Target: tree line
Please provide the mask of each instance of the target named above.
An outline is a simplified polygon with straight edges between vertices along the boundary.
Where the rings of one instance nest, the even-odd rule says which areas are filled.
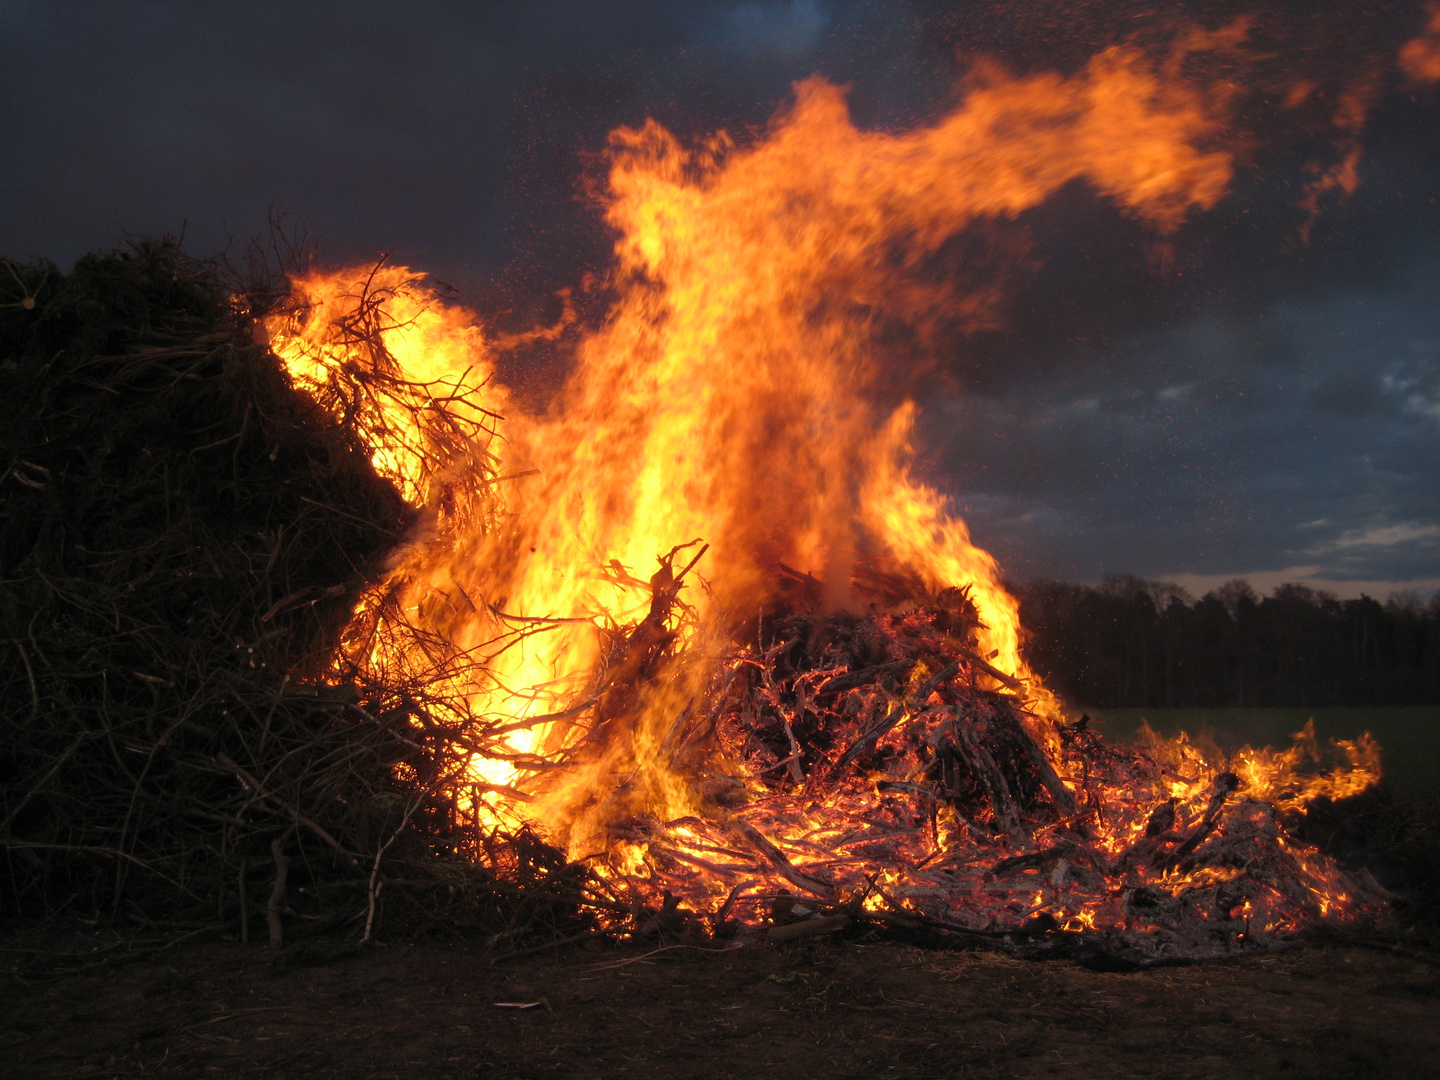
[[[1126,576],[1109,577],[1098,586],[1043,580],[1016,587],[1026,634],[1025,657],[1047,685],[1074,703],[1096,707],[1252,707],[1354,705],[1440,705],[1440,593],[1426,603],[1411,594],[1397,594],[1384,603],[1367,596],[1346,601],[1300,584],[1285,584],[1262,598],[1246,580],[1233,580],[1196,600],[1175,584]]]

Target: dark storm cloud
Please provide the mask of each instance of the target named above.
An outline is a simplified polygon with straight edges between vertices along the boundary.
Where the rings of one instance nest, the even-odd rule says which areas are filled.
[[[64,258],[115,239],[120,229],[142,232],[177,229],[186,218],[201,244],[215,243],[222,225],[247,231],[263,226],[270,205],[288,208],[329,241],[331,254],[342,257],[394,244],[418,253],[494,260],[498,232],[496,208],[507,170],[506,148],[531,70],[563,67],[608,51],[637,50],[680,32],[659,4],[622,23],[606,5],[539,1],[525,4],[381,4],[11,3],[4,8],[6,53],[0,87],[6,97],[3,236],[7,250],[39,250]]]
[[[382,251],[455,282],[493,319],[524,325],[553,314],[551,293],[606,265],[611,239],[580,192],[610,129],[653,116],[686,137],[724,127],[747,139],[785,102],[791,82],[817,72],[847,86],[857,123],[890,127],[922,122],[954,99],[956,74],[976,55],[994,56],[1018,72],[1077,68],[1093,51],[1131,35],[1162,44],[1172,27],[1141,0],[958,2],[951,0],[527,0],[520,2],[125,3],[0,0],[0,253],[65,261],[131,234],[187,230],[191,249],[204,252],[262,231],[273,206],[310,231],[329,260],[366,259]],[[1175,576],[1294,570],[1335,582],[1440,579],[1440,208],[1440,141],[1435,98],[1385,82],[1368,124],[1358,193],[1327,204],[1302,243],[1301,191],[1336,154],[1328,101],[1385,65],[1425,18],[1420,3],[1310,4],[1192,0],[1174,11],[1211,27],[1253,11],[1264,76],[1276,88],[1303,71],[1317,81],[1311,112],[1278,114],[1259,93],[1236,132],[1248,148],[1227,198],[1164,242],[1077,185],[1032,211],[957,241],[976,280],[1018,265],[1001,330],[959,340],[927,390],[927,462],[1013,573],[1097,577],[1110,571]],[[530,371],[541,382],[554,376],[540,357]]]
[[[709,13],[707,37],[721,50],[742,54],[807,54],[817,46],[828,27],[829,19],[827,13],[818,0],[791,0],[784,4],[740,3]]]
[[[332,258],[367,256],[384,247],[443,270],[494,270],[537,223],[600,233],[574,198],[582,153],[603,147],[608,129],[653,115],[698,131],[724,124],[760,124],[781,101],[791,81],[813,73],[825,48],[837,67],[866,40],[855,29],[913,22],[896,6],[795,0],[780,2],[528,0],[524,3],[138,3],[122,4],[11,0],[0,5],[0,141],[0,244],[7,252],[43,254],[63,261],[129,233],[176,231],[188,220],[191,240],[201,248],[222,245],[227,227],[243,238],[263,227],[270,207],[284,209],[318,235]]]
[[[947,470],[957,475],[976,536],[998,549],[1016,573],[1094,578],[1123,568],[1149,576],[1222,575],[1287,570],[1330,582],[1416,581],[1440,575],[1440,263],[1420,262],[1384,292],[1346,290],[1279,301],[1259,315],[1219,312],[1122,341],[1102,356],[1081,350],[1045,373],[991,396],[973,395],[932,403],[931,435],[947,445]]]

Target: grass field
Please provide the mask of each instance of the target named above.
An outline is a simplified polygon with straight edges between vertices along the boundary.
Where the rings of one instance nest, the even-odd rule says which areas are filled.
[[[1322,743],[1331,739],[1353,739],[1367,730],[1381,743],[1385,778],[1397,795],[1413,795],[1440,787],[1440,707],[1347,707],[1313,708],[1286,708],[1164,709],[1087,709],[1109,740],[1118,743],[1133,742],[1143,720],[1163,736],[1184,731],[1197,738],[1211,737],[1227,753],[1246,745],[1288,746],[1291,734],[1300,730],[1308,719],[1314,718],[1317,735]]]

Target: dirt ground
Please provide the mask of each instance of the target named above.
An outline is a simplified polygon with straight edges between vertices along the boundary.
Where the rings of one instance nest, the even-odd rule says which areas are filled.
[[[878,942],[818,940],[708,952],[693,948],[566,948],[497,965],[480,945],[412,944],[356,949],[338,944],[302,944],[277,953],[224,940],[196,941],[145,954],[71,939],[63,952],[30,940],[1,947],[0,1073],[10,1078],[213,1077],[395,1078],[704,1077],[818,1078],[1167,1077],[1419,1078],[1440,1075],[1440,970],[1412,954],[1351,945],[1306,946],[1266,957],[1128,973],[1096,972],[1064,960],[1023,960],[992,952],[938,951]],[[501,1002],[542,1004],[524,1011],[499,1007]]]

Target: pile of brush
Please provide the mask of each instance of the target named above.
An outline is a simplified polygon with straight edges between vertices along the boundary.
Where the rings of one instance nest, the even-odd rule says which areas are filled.
[[[1139,963],[1234,952],[1304,928],[1372,916],[1380,894],[1304,844],[1271,805],[1248,797],[1240,778],[1185,746],[1109,748],[1082,722],[1060,726],[1032,711],[1029,689],[980,654],[975,608],[959,589],[933,595],[896,569],[862,565],[854,587],[875,602],[869,615],[823,612],[818,582],[781,566],[776,605],[719,658],[677,645],[678,589],[699,556],[683,544],[661,562],[647,619],[617,629],[590,698],[564,715],[594,712],[576,756],[626,740],[646,690],[686,664],[708,673],[708,685],[674,721],[657,752],[667,772],[688,782],[697,812],[675,821],[601,813],[611,868],[599,878],[526,829],[487,826],[471,764],[502,742],[505,718],[471,716],[463,692],[475,659],[405,623],[380,566],[424,514],[432,542],[444,542],[444,514],[471,511],[493,482],[481,427],[446,413],[444,394],[403,381],[365,297],[344,329],[353,356],[315,396],[297,393],[255,327],[290,298],[282,277],[247,280],[186,258],[173,243],[143,243],[124,253],[85,257],[67,275],[48,264],[0,260],[0,703],[0,910],[8,917],[72,913],[159,935],[226,929],[273,943],[334,929],[356,936],[473,929],[515,951],[598,934],[729,933],[746,924],[781,940],[863,923],[990,941],[1078,940]],[[366,443],[375,415],[405,417],[446,479],[422,512],[375,472]],[[624,790],[641,773],[638,760],[595,796],[597,808],[642,804]],[[1394,851],[1428,850],[1423,816],[1392,840]],[[555,773],[562,761],[528,762]]]
[[[189,260],[173,243],[152,241],[122,253],[86,256],[66,275],[49,264],[0,260],[0,702],[0,910],[6,915],[103,917],[154,934],[225,927],[278,944],[286,935],[344,925],[360,937],[387,924],[410,934],[435,923],[501,932],[538,921],[560,932],[590,925],[575,913],[576,871],[533,835],[481,832],[457,819],[453,794],[467,764],[467,717],[428,699],[422,682],[357,683],[333,666],[337,639],[383,558],[410,525],[414,512],[374,470],[352,424],[292,389],[273,354],[255,341],[254,320],[285,297],[283,278],[238,285],[221,267]]]
[[[1270,946],[1276,939],[1324,927],[1369,925],[1385,909],[1385,891],[1297,839],[1275,805],[1251,796],[1241,778],[1183,741],[1150,747],[1108,747],[1084,720],[1060,725],[1034,712],[1025,684],[992,667],[976,649],[975,608],[955,589],[866,615],[807,610],[804,576],[789,574],[800,586],[790,613],[763,621],[747,646],[719,665],[707,707],[678,729],[662,754],[691,785],[699,812],[664,823],[639,814],[611,825],[609,838],[626,853],[614,873],[651,900],[659,924],[720,935],[760,926],[776,941],[868,922],[1041,949],[1098,953],[1140,964],[1227,955]]]

